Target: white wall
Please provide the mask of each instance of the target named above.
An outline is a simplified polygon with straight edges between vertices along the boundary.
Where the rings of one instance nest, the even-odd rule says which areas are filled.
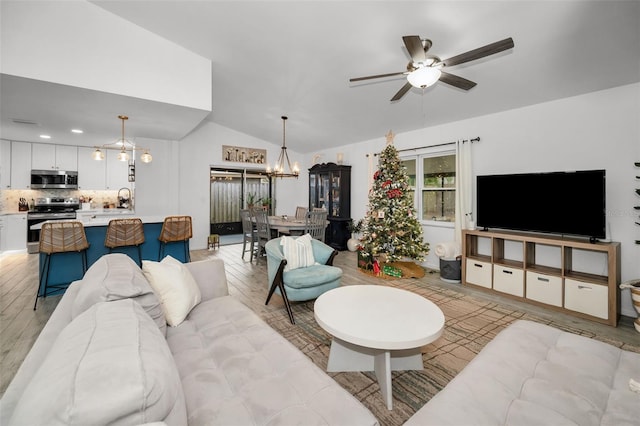
[[[1,1],[0,6],[2,60],[0,64],[0,72],[6,74],[183,106],[210,111],[212,106],[211,95],[211,61],[88,2],[76,1]]]
[[[178,197],[181,214],[187,214],[192,216],[194,237],[191,242],[191,248],[196,249],[206,248],[206,238],[209,234],[210,193],[209,176],[210,166],[216,166],[242,168],[244,163],[222,162],[222,145],[232,145],[236,146],[258,148],[267,150],[267,160],[272,166],[280,152],[280,145],[270,143],[210,122],[204,122],[197,129],[178,143],[178,156],[172,160],[172,164],[179,164],[179,178]],[[291,161],[300,161],[301,175],[299,179],[277,179],[275,185],[276,214],[293,214],[296,205],[308,205],[308,176],[302,156],[288,148]]]
[[[632,163],[640,160],[640,84],[633,84],[579,96],[396,135],[395,146],[399,149],[432,145],[480,136],[482,141],[473,144],[473,175],[545,171],[607,169],[607,229],[610,240],[621,242],[622,281],[640,277],[640,246],[633,243],[635,239],[640,239],[640,228],[633,223],[639,217],[633,206],[638,204],[638,197],[633,193],[639,182],[635,178],[639,173]],[[378,139],[365,141],[354,145],[324,151],[310,155],[322,155],[322,161],[335,161],[337,152],[345,152],[345,163],[352,165],[352,217],[356,219],[363,217],[368,203],[367,186],[369,175],[367,154],[379,152],[385,147],[385,137],[381,134]],[[426,266],[438,268],[438,259],[432,254],[436,243],[453,240],[453,228],[424,226],[425,240],[431,244],[432,252],[426,259]],[[622,314],[629,316],[635,316],[628,291],[624,291],[622,301]],[[388,125],[393,130],[393,122]],[[604,265],[594,265],[600,269]]]
[[[136,213],[142,216],[161,216],[176,215],[180,213],[179,196],[179,172],[178,168],[179,150],[179,142],[171,141],[137,138],[136,143],[141,146],[149,147],[153,156],[153,161],[146,164],[136,159],[136,176],[134,200]]]

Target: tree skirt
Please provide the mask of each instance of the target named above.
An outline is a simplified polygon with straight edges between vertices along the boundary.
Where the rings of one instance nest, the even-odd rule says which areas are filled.
[[[377,276],[373,271],[361,268],[358,268],[359,271],[367,275],[379,278],[386,279],[411,278],[420,278],[424,277],[425,273],[424,268],[417,264],[413,262],[403,261],[399,261],[395,262],[382,263],[381,267],[384,267],[386,265],[399,269],[401,272],[401,276],[397,277],[383,273],[382,272]]]

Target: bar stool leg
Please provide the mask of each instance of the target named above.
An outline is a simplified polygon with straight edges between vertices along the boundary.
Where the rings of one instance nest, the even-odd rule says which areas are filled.
[[[36,293],[36,297],[33,310],[35,311],[37,307],[37,303],[39,296],[40,289],[44,283],[43,293],[43,297],[46,297],[47,291],[48,277],[50,261],[51,254],[45,254],[45,260],[40,271],[40,276],[39,285]]]
[[[185,254],[185,258],[186,262],[190,262],[191,261],[190,257],[189,246],[189,240],[185,240],[184,243]]]

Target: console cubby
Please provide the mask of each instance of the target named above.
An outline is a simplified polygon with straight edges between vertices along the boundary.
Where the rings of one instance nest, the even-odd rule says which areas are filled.
[[[619,285],[620,281],[620,242],[603,243],[563,237],[501,231],[464,230],[462,240],[463,263],[461,283],[488,291],[494,291],[512,298],[584,318],[616,326],[620,307]]]

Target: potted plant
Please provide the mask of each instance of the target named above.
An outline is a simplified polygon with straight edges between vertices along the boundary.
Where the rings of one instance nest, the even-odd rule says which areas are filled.
[[[251,210],[254,206],[256,202],[256,194],[254,193],[248,193],[247,196],[247,207]]]

